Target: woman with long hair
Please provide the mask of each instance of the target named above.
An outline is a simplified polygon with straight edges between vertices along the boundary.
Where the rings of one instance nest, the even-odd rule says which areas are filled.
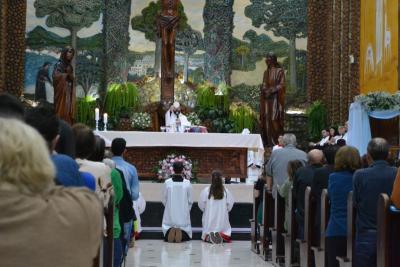
[[[198,206],[203,213],[202,222],[203,229],[202,234],[202,240],[216,244],[220,244],[223,242],[230,242],[231,230],[231,226],[229,220],[229,213],[233,207],[234,201],[232,194],[224,187],[222,174],[218,171],[212,171],[212,180],[211,185],[203,190],[200,195]]]

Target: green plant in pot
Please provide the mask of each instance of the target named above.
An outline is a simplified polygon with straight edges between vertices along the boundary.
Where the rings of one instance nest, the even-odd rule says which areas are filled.
[[[229,117],[234,123],[234,132],[238,133],[242,132],[242,130],[246,128],[250,130],[252,132],[254,128],[256,120],[256,115],[253,109],[246,103],[241,102],[237,102],[235,103],[231,103],[229,111],[230,109]]]
[[[307,110],[308,120],[308,130],[311,140],[318,140],[320,137],[321,130],[326,128],[327,124],[327,112],[326,108],[322,102],[320,101],[316,101],[311,104]]]
[[[75,121],[78,123],[83,123],[90,126],[94,127],[95,125],[95,117],[96,99],[90,96],[86,96],[86,97],[78,99],[77,102],[77,106],[75,116]]]
[[[110,118],[118,116],[127,109],[137,109],[140,103],[138,90],[135,84],[131,83],[112,83],[109,87],[106,95],[104,107],[105,112],[107,112]]]

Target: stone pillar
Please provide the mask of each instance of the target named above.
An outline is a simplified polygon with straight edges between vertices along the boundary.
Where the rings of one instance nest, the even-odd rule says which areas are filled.
[[[309,0],[308,5],[308,47],[307,60],[308,82],[308,98],[310,102],[321,99],[328,109],[328,123],[333,124],[344,123],[348,118],[348,109],[355,95],[359,94],[359,73],[360,19],[360,4],[358,0],[337,0],[329,1]],[[354,63],[349,62],[351,58],[354,59]]]
[[[107,87],[110,82],[117,82],[119,83],[126,82],[128,77],[128,70],[127,57],[130,37],[129,39],[130,16],[131,12],[131,0],[105,0],[105,5],[103,15],[103,40],[104,44],[103,49],[104,54],[103,57],[103,78],[100,92],[102,99],[104,99]]]
[[[204,42],[205,46],[204,65],[204,69],[205,79],[210,82],[217,85],[221,82],[225,82],[230,85],[232,71],[231,67],[232,59],[232,44],[233,22],[233,18],[234,14],[233,9],[233,4],[234,0],[206,0],[206,1],[203,13],[204,23]]]
[[[6,91],[19,97],[22,94],[24,86],[24,75],[25,53],[25,43],[26,21],[26,9],[27,7],[26,0],[2,0],[0,6],[0,51],[0,91]]]

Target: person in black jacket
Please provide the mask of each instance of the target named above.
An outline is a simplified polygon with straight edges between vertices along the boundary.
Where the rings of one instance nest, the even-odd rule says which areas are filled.
[[[318,245],[320,238],[320,227],[321,205],[321,195],[323,189],[327,189],[328,185],[329,175],[334,172],[334,161],[336,153],[340,147],[337,145],[332,145],[330,146],[326,146],[323,151],[325,158],[325,165],[322,167],[315,170],[311,185],[311,191],[316,200],[316,211],[315,224],[314,224],[316,228],[314,238],[315,236],[315,244]]]
[[[324,156],[321,150],[313,149],[308,154],[308,164],[305,166],[298,169],[295,174],[295,178],[293,182],[293,190],[296,203],[296,220],[298,224],[299,229],[298,234],[298,238],[303,239],[304,235],[304,212],[305,202],[304,200],[306,187],[311,185],[314,175],[315,169],[322,167],[322,163],[324,158]]]

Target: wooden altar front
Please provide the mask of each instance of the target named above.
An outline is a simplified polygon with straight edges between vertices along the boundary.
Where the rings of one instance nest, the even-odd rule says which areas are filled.
[[[112,140],[118,137],[124,138],[127,142],[127,151],[124,157],[137,168],[138,174],[141,179],[155,179],[157,175],[157,170],[159,166],[159,162],[166,158],[169,154],[183,155],[187,157],[192,161],[193,167],[192,171],[201,182],[210,182],[211,172],[217,169],[221,171],[225,177],[247,178],[247,150],[256,151],[256,156],[262,160],[264,156],[264,149],[260,134],[254,134],[247,135],[237,134],[197,133],[173,133],[125,131],[109,131],[107,132],[95,132],[95,134],[101,136],[105,141],[108,148],[111,144]]]
[[[140,179],[154,179],[156,176],[156,169],[159,165],[159,161],[165,159],[168,154],[184,155],[192,161],[193,167],[192,171],[200,181],[210,183],[212,170],[221,170],[224,176],[243,178],[247,178],[247,148],[224,148],[206,147],[202,148],[186,147],[128,147],[126,154],[126,159],[130,162],[134,164],[138,171]]]

